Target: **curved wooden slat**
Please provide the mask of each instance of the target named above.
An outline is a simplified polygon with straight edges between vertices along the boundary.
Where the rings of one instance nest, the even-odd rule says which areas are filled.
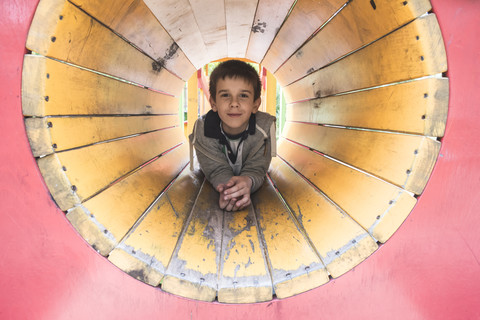
[[[290,14],[273,41],[262,62],[265,67],[273,73],[277,70],[279,66],[283,63],[310,37],[339,9],[348,1],[342,0],[298,0]]]
[[[106,25],[125,38],[151,57],[161,65],[186,81],[196,69],[151,12],[142,0],[126,0],[121,2],[113,0],[108,1],[102,0],[71,0],[71,2]],[[141,22],[141,27],[137,27],[140,20]]]
[[[293,55],[274,73],[281,85],[286,85],[330,63],[336,59],[349,53],[385,35],[406,23],[427,12],[431,9],[430,1],[426,0],[394,1],[387,0],[375,0],[374,2],[366,1],[351,1],[319,32]]]
[[[283,136],[355,167],[361,169],[417,194],[422,193],[432,170],[440,149],[440,142],[427,137],[410,135],[340,128],[319,126],[314,124],[307,124],[287,122],[284,129]]]
[[[169,34],[179,46],[196,68],[199,69],[211,60],[204,42],[191,5],[188,0],[144,0],[145,3]]]
[[[92,198],[73,208],[67,214],[67,218],[87,242],[99,251],[99,253],[106,256],[123,238],[150,205],[184,167],[187,163],[188,148],[185,144],[168,153]]]
[[[278,154],[311,182],[366,230],[378,241],[385,242],[398,228],[411,211],[416,202],[415,198],[402,189],[383,181],[319,155],[309,150],[282,139],[279,145]]]
[[[222,229],[224,212],[217,205],[211,205],[218,202],[218,194],[208,182],[204,182],[186,227],[180,238],[176,248],[167,269],[162,285],[162,289],[168,292],[176,294],[181,296],[204,301],[212,301],[216,298],[221,250]]]
[[[350,270],[374,252],[378,247],[374,239],[354,221],[317,191],[280,159],[274,158],[269,172],[284,199],[291,209],[300,224],[312,242],[331,276],[335,278]]]
[[[275,0],[259,0],[258,3],[248,45],[247,51],[245,56],[246,58],[259,63],[264,57],[267,51],[274,39],[277,33],[285,19],[295,0],[288,0],[279,2]]]
[[[76,195],[79,199],[83,200],[91,196],[124,175],[183,141],[181,129],[177,128],[163,130],[130,138],[94,145],[88,147],[57,153],[38,159],[42,174],[47,179],[54,179],[50,177],[63,177],[49,185],[52,195],[57,202],[61,201],[61,193],[57,193],[55,186],[60,184],[64,177],[68,180]],[[42,163],[49,162],[51,158],[55,158],[61,164],[57,167],[44,167]],[[63,211],[79,203],[70,203],[70,207],[60,206]]]
[[[64,117],[60,118],[29,118],[25,120],[27,134],[31,145],[34,156],[38,156],[92,144],[99,142],[141,133],[148,132],[171,127],[178,125],[178,116],[174,115],[167,116],[131,117],[80,117],[68,118]],[[56,148],[52,147],[54,144]]]
[[[448,108],[449,82],[447,78],[428,78],[420,80],[358,92],[305,101],[288,105],[286,111],[287,120],[294,121],[354,127],[419,134],[429,136],[440,137],[444,134]]]
[[[256,192],[252,196],[252,200],[266,250],[267,261],[269,262],[271,276],[275,293],[278,298],[285,298],[305,291],[317,287],[329,281],[328,274],[322,262],[305,237],[302,231],[296,223],[290,213],[279,198],[271,184],[266,181],[263,186]]]
[[[381,39],[333,64],[319,70],[284,88],[285,99],[291,102],[327,96],[338,93],[408,80],[441,73],[447,70],[447,64],[445,50],[441,33],[435,15],[431,14],[421,17]]]
[[[143,53],[79,9],[69,2],[62,0],[53,0],[51,1],[41,1],[38,7],[31,26],[27,40],[27,48],[42,55],[69,62],[84,67],[131,81],[136,83],[172,94],[179,93],[185,82],[168,71],[160,64]]]
[[[166,193],[162,195],[145,215],[143,219],[136,225],[122,241],[109,255],[108,259],[118,267],[139,280],[154,286],[158,286],[164,274],[183,228],[203,180],[203,175],[199,172],[192,172],[185,168]]]
[[[25,55],[24,62],[22,85],[22,109],[25,116],[84,115],[138,114],[173,114],[178,112],[178,98],[167,95],[124,82],[47,58],[35,55]]]
[[[228,49],[228,57],[244,58],[246,53],[254,21],[255,14],[259,0],[225,0],[225,9],[226,25]]]
[[[218,301],[228,303],[252,303],[271,300],[273,295],[272,286],[272,282],[266,260],[264,254],[264,248],[258,234],[258,226],[252,206],[247,209],[235,212],[225,212],[222,243],[222,254],[220,274],[218,286]]]

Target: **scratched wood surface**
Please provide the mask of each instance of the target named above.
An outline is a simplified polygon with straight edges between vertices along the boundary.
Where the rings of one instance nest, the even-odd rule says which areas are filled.
[[[429,78],[420,80],[341,95],[330,96],[287,105],[286,112],[287,120],[293,121],[362,128],[367,128],[385,131],[393,131],[417,134],[436,137],[442,137],[444,133],[448,110],[449,82],[447,78]]]
[[[290,57],[275,73],[279,82],[285,85],[294,81],[363,46],[381,37],[430,10],[431,6],[429,0],[414,0],[405,2],[385,0],[377,0],[373,1],[351,1],[321,30]]]
[[[320,126],[315,124],[309,124],[286,122],[282,135],[284,137],[370,173],[416,194],[421,194],[427,182],[440,149],[440,143],[428,137],[393,133]]]
[[[293,0],[282,1],[270,0],[259,0],[252,27],[247,50],[245,57],[258,63],[262,60],[280,28],[287,16],[295,1]]]
[[[348,214],[377,240],[384,243],[399,227],[416,203],[416,199],[403,189],[334,161],[313,152],[308,149],[282,139],[279,144],[278,155],[311,182],[329,198]]]
[[[288,102],[296,101],[327,96],[338,93],[418,78],[425,76],[438,74],[446,71],[447,67],[446,55],[441,32],[434,13],[421,17],[381,39],[333,64],[319,70],[284,88],[285,97]]]
[[[185,81],[196,69],[158,21],[142,0],[126,0],[122,1],[110,0],[71,0],[71,2],[122,36],[129,42],[139,48],[162,66],[179,76]],[[141,20],[141,27],[133,28],[131,26],[137,26]]]
[[[262,61],[262,64],[273,73],[282,64],[309,38],[338,10],[343,6],[346,0],[298,0],[287,19],[283,24]]]
[[[262,238],[265,244],[267,260],[268,260],[274,289],[277,297],[282,298],[288,297],[314,288],[328,282],[328,274],[324,265],[315,251],[310,244],[308,237],[296,222],[294,218],[277,195],[274,188],[269,182],[265,182],[263,186],[255,193],[251,196],[257,218],[262,234]]]
[[[370,255],[378,248],[376,241],[349,216],[331,202],[283,161],[274,157],[269,173],[280,193],[299,223],[311,240],[327,270],[332,277],[337,277],[351,269]]]
[[[49,167],[41,172],[44,177],[54,177],[58,176],[67,178],[78,197],[83,200],[91,196],[124,175],[183,141],[181,129],[177,127],[141,135],[127,139],[123,139],[57,153],[38,159],[39,166],[42,162],[47,162],[49,157],[54,157],[59,160],[60,166],[56,167]],[[59,198],[54,190],[50,190],[55,199]],[[61,208],[65,210],[69,208]]]
[[[254,21],[255,14],[259,0],[226,0],[225,3],[226,28],[227,32],[228,57],[244,58],[246,53]]]
[[[174,114],[178,112],[178,98],[150,90],[63,63],[37,55],[25,55],[24,61],[22,85],[22,109],[25,116],[86,115],[105,115],[120,114],[133,115],[142,114],[146,115],[153,114]]]
[[[167,70],[160,64],[140,51],[94,19],[69,2],[62,0],[40,1],[27,38],[27,48],[40,54],[101,72],[172,94],[179,92],[185,82]]]
[[[157,287],[162,279],[176,245],[203,181],[203,175],[200,171],[191,172],[188,168],[183,171],[168,190],[163,194],[134,226],[124,238],[109,255],[108,259],[118,267],[139,280]]]
[[[151,204],[188,163],[188,149],[187,145],[182,145],[145,166],[93,197],[69,210],[67,217],[80,234],[95,248],[103,255],[107,255],[123,238]]]

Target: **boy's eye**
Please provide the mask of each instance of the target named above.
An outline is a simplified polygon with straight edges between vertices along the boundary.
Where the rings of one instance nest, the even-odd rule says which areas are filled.
[[[225,98],[229,97],[229,94],[227,93],[222,93],[221,92],[220,97]]]
[[[248,94],[244,93],[239,96],[242,98],[247,98],[250,96]]]

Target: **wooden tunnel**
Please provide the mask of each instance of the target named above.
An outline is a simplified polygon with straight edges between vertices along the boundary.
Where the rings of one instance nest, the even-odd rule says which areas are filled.
[[[41,0],[29,32],[23,72],[23,115],[33,154],[55,202],[86,241],[119,268],[143,282],[178,295],[199,300],[232,303],[250,303],[288,297],[319,286],[347,272],[368,257],[398,229],[423,192],[437,157],[445,127],[448,103],[448,79],[441,76],[447,69],[445,50],[439,27],[428,0],[296,0],[206,1],[169,0]],[[178,115],[179,97],[186,81],[207,62],[227,57],[239,57],[258,62],[272,72],[282,87],[288,104],[285,127],[278,142],[278,156],[273,160],[264,186],[252,196],[254,204],[247,210],[226,214],[217,207],[218,196],[199,171],[188,170],[188,147]]]

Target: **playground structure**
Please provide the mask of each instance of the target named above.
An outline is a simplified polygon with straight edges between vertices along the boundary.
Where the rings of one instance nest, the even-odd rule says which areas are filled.
[[[23,113],[27,118],[25,124],[40,170],[58,206],[88,242],[123,270],[151,285],[162,283],[162,290],[196,299],[213,300],[217,294],[221,302],[253,302],[271,299],[273,291],[280,299],[314,288],[350,270],[377,249],[377,241],[384,243],[406,218],[426,184],[441,145],[426,136],[442,137],[448,96],[448,80],[432,76],[447,71],[441,34],[433,14],[422,15],[430,9],[428,1],[406,1],[388,5],[379,1],[340,3],[316,7],[318,16],[297,2],[270,47],[263,38],[255,42],[255,36],[268,36],[268,32],[253,33],[248,46],[256,54],[263,51],[255,45],[263,44],[267,54],[262,61],[282,84],[290,102],[288,120],[270,175],[291,212],[278,199],[270,183],[255,196],[254,209],[224,217],[211,206],[216,200],[198,175],[184,170],[163,195],[163,191],[187,163],[186,151],[171,119],[173,97],[149,89],[178,92],[187,78],[203,63],[222,57],[221,41],[208,42],[205,33],[218,40],[213,23],[204,25],[205,52],[199,49],[194,29],[175,34],[178,21],[179,9],[187,7],[145,2],[176,44],[152,40],[142,47],[142,40],[155,24],[133,30],[129,14],[147,13],[138,2],[122,15],[104,3],[105,9],[91,1],[53,1],[40,3],[26,46],[33,51],[144,85],[140,87],[38,56],[26,56],[23,71]],[[464,141],[445,146],[448,139],[448,125],[439,162],[430,182],[413,213],[421,218],[400,228],[392,245],[371,257],[357,268],[331,283],[294,297],[262,304],[235,306],[196,302],[172,296],[122,275],[106,260],[86,247],[56,208],[43,187],[35,188],[28,179],[15,180],[17,197],[5,197],[5,203],[22,207],[26,213],[38,205],[15,204],[24,190],[36,190],[31,197],[44,202],[42,215],[48,213],[50,223],[39,224],[62,239],[61,245],[74,249],[67,253],[80,256],[72,265],[66,252],[33,268],[48,273],[29,284],[37,316],[61,318],[75,310],[84,316],[116,317],[143,316],[164,312],[166,316],[227,317],[289,318],[297,314],[312,317],[316,315],[315,301],[330,301],[321,307],[327,317],[343,318],[357,314],[360,304],[365,318],[401,309],[398,318],[439,318],[434,315],[459,315],[458,306],[462,306],[463,318],[479,316],[474,304],[478,299],[478,238],[468,226],[478,221],[470,205],[476,200],[473,191],[478,183],[478,141],[465,152],[474,157],[441,160]],[[50,286],[57,267],[67,264],[71,270],[79,270],[89,261],[96,261],[83,275],[98,274],[82,292],[92,291],[103,310],[80,310],[80,304],[91,299],[82,295],[81,301],[70,300],[66,294],[56,296],[54,309],[38,294]],[[439,262],[438,240],[445,238],[444,230],[437,229],[449,218],[457,220],[459,213],[465,220],[466,232],[453,238],[464,240],[467,245],[450,244],[455,256],[463,258],[466,271],[458,282],[434,283],[450,292],[427,297],[436,276],[448,274],[452,266],[442,259],[441,270],[427,266]],[[437,172],[449,177],[459,166],[469,170],[460,190],[468,190],[453,205],[445,193],[460,192],[435,179]],[[22,156],[38,186],[43,186],[23,133],[14,143],[25,143]],[[166,46],[156,51],[171,53],[170,59],[148,59],[148,48],[152,43]],[[228,56],[240,56],[242,33],[252,25],[234,32],[239,43],[228,43]],[[22,33],[24,40],[36,5],[26,2]],[[23,48],[11,39],[11,61],[21,67]],[[449,59],[450,94],[473,86],[462,81],[463,88],[452,83],[459,75],[453,71]],[[398,265],[406,267],[399,275],[427,278],[427,284],[419,285],[388,271],[399,271]],[[98,288],[112,288],[113,279],[121,279],[111,297],[94,294]],[[207,217],[207,226],[213,227],[212,245],[201,247]],[[116,149],[100,149],[115,143],[93,144],[136,133],[146,133],[127,139],[115,140]],[[439,297],[453,297],[455,308],[436,306]],[[381,305],[373,311],[360,291],[366,292]],[[395,279],[407,288],[408,294],[402,295],[398,288],[386,289]],[[445,217],[439,217],[437,199],[443,200],[441,209],[456,208]],[[145,265],[145,250],[152,250],[156,264]],[[13,318],[18,310],[13,302],[3,312]],[[9,284],[20,278],[21,270],[15,270],[14,276],[1,279]],[[419,294],[412,309],[402,309],[397,300],[402,296],[404,308]],[[357,305],[334,311],[345,302],[351,297]],[[235,16],[227,16],[227,30],[235,29]],[[412,239],[421,239],[426,233],[431,243],[411,244]],[[234,11],[263,13],[260,5],[254,11],[246,6]],[[26,258],[9,247],[14,262]],[[467,114],[472,125],[477,116],[462,109],[459,114]],[[27,239],[44,241],[38,230]],[[89,126],[101,140],[79,140],[96,136],[87,132]],[[438,6],[445,16],[449,5],[439,1]],[[341,8],[337,15],[317,32],[320,25]],[[141,182],[149,193],[135,194]],[[240,250],[239,255],[223,256],[230,249]],[[75,309],[65,310],[65,303],[79,303]],[[285,5],[283,18],[277,21],[279,27],[292,3]],[[143,208],[134,215],[129,203]],[[19,4],[11,6],[17,14],[24,12]],[[376,14],[387,7],[392,16]],[[57,253],[59,249],[42,248],[43,252]],[[54,285],[73,283],[69,277]],[[122,114],[130,117],[104,117],[108,114]],[[231,271],[236,268],[247,277],[241,277]],[[35,229],[34,219],[23,222]],[[111,22],[96,11],[110,14]],[[170,242],[170,254],[161,252]],[[309,223],[322,213],[322,221]],[[160,193],[157,204],[146,211]],[[321,54],[322,43],[331,43]],[[479,74],[474,63],[470,74]],[[305,31],[306,16],[312,22]],[[449,108],[458,100],[453,94]],[[161,220],[155,219],[154,211],[160,212]],[[321,123],[335,126],[318,126],[307,123]],[[157,238],[140,236],[152,232]],[[169,217],[171,222],[156,230]],[[471,31],[479,23],[472,19]],[[255,241],[256,227],[262,231]],[[352,28],[352,21],[358,22],[358,29]],[[11,98],[20,107],[20,98]],[[67,114],[71,117],[44,117]],[[151,304],[160,298],[161,306]],[[355,103],[367,107],[360,111]],[[16,265],[8,261],[9,271]],[[253,224],[241,227],[244,220]],[[295,33],[296,44],[288,30]],[[184,21],[179,27],[192,26]],[[253,61],[261,59],[247,54]]]

